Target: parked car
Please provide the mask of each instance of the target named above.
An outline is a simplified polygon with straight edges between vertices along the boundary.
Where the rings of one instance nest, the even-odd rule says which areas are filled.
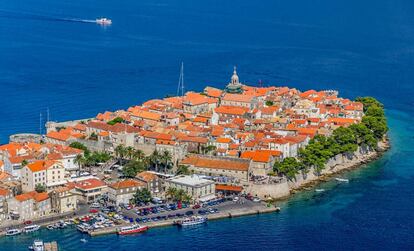
[[[239,196],[238,198],[237,196],[233,198],[233,201],[236,202],[239,200]]]
[[[90,207],[91,208],[99,208],[102,206],[100,204],[95,202],[96,203],[92,203]]]
[[[198,204],[195,205],[191,208],[195,209],[199,209],[201,206]]]
[[[261,199],[257,197],[254,197],[253,202],[261,202]]]
[[[190,216],[194,214],[193,211],[190,210],[190,211],[185,212],[185,215]]]
[[[24,222],[24,225],[31,225],[33,222],[30,220],[28,220]]]

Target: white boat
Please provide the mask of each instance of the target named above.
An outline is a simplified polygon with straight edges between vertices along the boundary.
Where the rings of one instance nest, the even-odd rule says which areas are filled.
[[[343,182],[349,182],[349,179],[339,178],[335,178],[336,181]]]
[[[326,190],[324,189],[315,189],[316,192],[324,192]]]
[[[6,236],[11,236],[18,235],[22,233],[22,231],[18,229],[10,229],[6,231]]]
[[[89,231],[91,227],[87,224],[83,224],[85,223],[77,225],[77,230],[78,230],[83,233],[88,233],[88,231]]]
[[[48,225],[47,228],[48,230],[52,230],[56,228],[55,227],[54,225]]]
[[[179,226],[188,226],[202,224],[207,222],[207,218],[206,217],[196,216],[191,216],[193,217],[189,217],[182,220],[176,221],[176,224]]]
[[[30,225],[25,227],[24,226],[24,231],[25,233],[29,233],[37,231],[41,228],[40,227],[39,225]]]
[[[83,238],[79,240],[81,241],[80,242],[86,243],[87,241],[87,240]]]
[[[107,18],[97,18],[96,21],[97,24],[105,25],[109,25],[112,24],[112,20]]]
[[[33,246],[29,246],[29,249],[35,251],[44,251],[45,249],[44,244],[42,240],[35,240],[32,245]]]

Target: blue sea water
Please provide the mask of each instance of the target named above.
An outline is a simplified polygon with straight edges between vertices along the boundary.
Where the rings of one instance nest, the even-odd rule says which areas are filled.
[[[130,237],[106,236],[89,239],[87,243],[80,243],[81,235],[74,230],[58,232],[44,231],[31,235],[0,239],[0,250],[25,250],[36,236],[46,240],[57,240],[63,250],[113,250],[206,249],[229,250],[239,249],[300,250],[353,250],[357,249],[406,250],[414,249],[414,192],[414,137],[413,132],[414,98],[414,2],[409,0],[343,1],[317,0],[207,1],[91,0],[2,0],[0,6],[0,143],[6,143],[10,134],[21,132],[39,132],[39,114],[46,118],[46,109],[50,109],[50,119],[61,121],[95,116],[98,112],[128,107],[148,99],[176,93],[181,60],[185,65],[185,86],[187,90],[201,90],[206,84],[222,88],[229,80],[233,66],[237,65],[241,81],[249,84],[284,85],[301,89],[338,89],[341,95],[351,98],[371,94],[386,104],[389,120],[392,149],[380,159],[360,169],[344,174],[350,181],[349,185],[329,182],[320,185],[326,193],[303,192],[280,204],[282,213],[209,222],[205,227],[181,230],[172,227],[153,229],[142,235]],[[78,21],[94,19],[105,15],[113,20],[113,25],[109,27]]]

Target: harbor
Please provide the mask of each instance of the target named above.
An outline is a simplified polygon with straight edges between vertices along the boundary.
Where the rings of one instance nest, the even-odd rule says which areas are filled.
[[[280,208],[272,206],[273,207],[268,207],[263,205],[259,205],[254,207],[242,207],[242,208],[219,212],[215,214],[211,214],[207,216],[209,222],[210,221],[224,219],[228,218],[232,218],[250,215],[272,213],[279,212]],[[145,224],[149,227],[149,231],[154,228],[171,226],[175,225],[175,220],[170,219],[166,220],[154,222],[149,222]],[[116,234],[118,229],[122,226],[113,227],[102,229],[87,232],[91,236],[96,236],[108,234]],[[122,225],[125,226],[129,224],[127,223]]]

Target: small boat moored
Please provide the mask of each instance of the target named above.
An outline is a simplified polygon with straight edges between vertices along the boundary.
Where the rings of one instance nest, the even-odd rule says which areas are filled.
[[[7,230],[5,235],[7,236],[11,236],[18,235],[22,233],[22,231],[18,229],[10,229],[8,230]]]
[[[37,231],[41,228],[40,227],[39,225],[30,225],[25,227],[24,226],[24,231],[25,233],[29,233]]]
[[[315,189],[316,192],[321,193],[319,192],[324,192],[326,190],[324,189]]]
[[[176,221],[175,224],[177,224],[179,226],[188,226],[202,224],[207,222],[207,217],[195,216],[191,216],[193,217],[189,217],[182,220]]]
[[[137,224],[135,224],[133,225],[119,228],[117,232],[120,235],[124,235],[137,233],[144,232],[148,230],[148,226],[141,226]]]
[[[349,182],[349,179],[339,178],[335,178],[336,181],[343,182]]]

